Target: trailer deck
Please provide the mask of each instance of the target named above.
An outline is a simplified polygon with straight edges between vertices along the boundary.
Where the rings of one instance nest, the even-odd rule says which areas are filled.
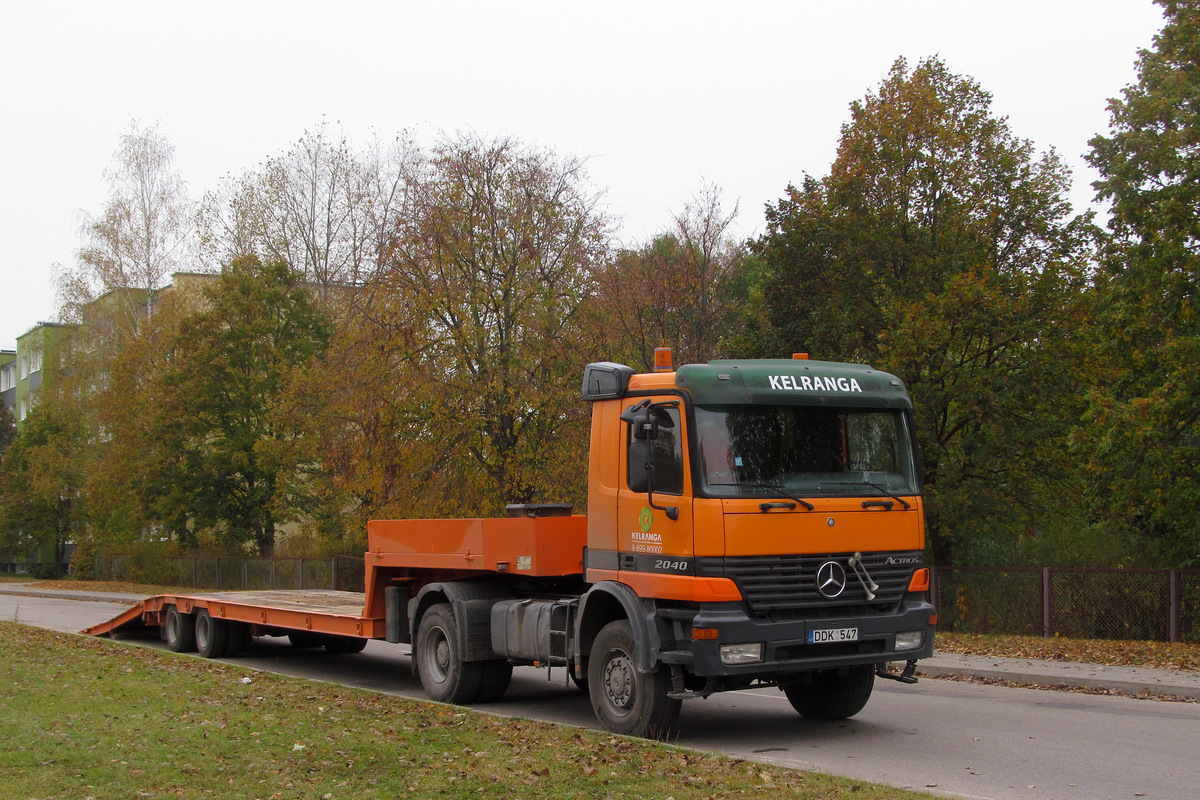
[[[364,615],[365,594],[361,593],[326,590],[278,590],[221,592],[199,595],[165,594],[149,597],[111,620],[86,629],[81,633],[100,636],[121,633],[135,634],[148,628],[161,626],[167,608],[174,606],[182,613],[189,614],[203,607],[214,618],[245,623],[263,628],[276,628],[364,638],[383,638],[385,621]]]

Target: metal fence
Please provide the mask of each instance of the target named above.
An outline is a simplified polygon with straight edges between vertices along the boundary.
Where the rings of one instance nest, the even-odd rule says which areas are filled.
[[[939,611],[939,629],[952,632],[1200,643],[1200,570],[1095,569],[939,567],[933,569],[931,591]]]
[[[321,559],[301,558],[175,557],[156,560],[150,578],[146,569],[127,556],[115,556],[108,558],[98,558],[96,564],[96,578],[100,580],[144,582],[148,579],[155,584],[217,590],[315,589],[329,589],[360,592],[364,590],[364,561],[362,557],[339,556]]]
[[[938,609],[939,629],[950,632],[1200,643],[1200,570],[1091,569],[958,567],[933,567],[931,593]],[[326,559],[179,557],[155,562],[153,572],[153,583],[217,590],[308,589],[364,590],[363,557],[340,556]],[[146,580],[146,572],[124,555],[96,561],[98,580]]]

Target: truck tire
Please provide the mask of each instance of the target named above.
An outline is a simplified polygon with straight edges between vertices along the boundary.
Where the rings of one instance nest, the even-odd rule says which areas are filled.
[[[483,662],[466,662],[461,659],[458,642],[457,627],[450,604],[438,604],[429,608],[421,618],[416,641],[415,657],[421,683],[431,700],[459,705],[474,701],[478,696],[482,686],[484,671]]]
[[[511,681],[513,666],[509,661],[500,659],[481,662],[483,671],[480,689],[474,702],[485,703],[498,701],[505,695]]]
[[[164,636],[168,649],[178,653],[195,651],[195,619],[194,615],[181,613],[175,605],[171,605],[167,608],[164,626]]]
[[[225,620],[213,618],[207,609],[200,608],[195,617],[195,640],[196,648],[199,654],[207,658],[219,658],[225,655],[228,630]]]
[[[871,695],[875,676],[875,668],[872,664],[839,670],[830,670],[817,673],[811,682],[785,684],[783,690],[794,709],[807,719],[826,721],[845,719],[855,715],[865,706]]]
[[[662,669],[652,673],[638,672],[636,665],[636,644],[629,621],[619,620],[607,624],[596,636],[589,659],[587,684],[594,712],[605,729],[617,733],[654,739],[664,739],[673,731],[681,706],[681,701],[667,697],[671,687],[670,675]]]

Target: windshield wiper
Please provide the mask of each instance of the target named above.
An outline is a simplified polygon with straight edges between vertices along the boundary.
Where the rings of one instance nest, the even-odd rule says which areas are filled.
[[[783,488],[775,484],[755,483],[748,483],[740,482],[738,483],[706,483],[709,487],[719,486],[768,490],[777,492],[781,495],[803,506],[809,511],[815,510],[815,506],[811,503],[790,493]],[[773,507],[786,507],[782,505],[760,504],[760,507],[768,506],[762,510],[766,511]]]
[[[911,509],[911,504],[885,487],[870,481],[863,481],[859,482],[839,482],[825,483],[822,485],[835,486],[869,486],[881,492],[887,496],[899,502],[907,510]]]
[[[809,502],[792,494],[782,487],[775,484],[756,483],[752,484],[742,484],[740,485],[755,488],[765,489],[777,492],[783,496],[800,504],[810,511],[814,510],[815,506]],[[764,513],[770,508],[763,508]],[[765,506],[770,504],[761,504]]]

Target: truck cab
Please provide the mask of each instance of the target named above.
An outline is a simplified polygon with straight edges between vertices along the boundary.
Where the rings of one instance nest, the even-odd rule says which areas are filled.
[[[920,471],[909,396],[899,378],[863,365],[813,361],[800,356],[789,360],[717,361],[642,374],[615,363],[590,364],[585,371],[583,394],[593,405],[585,577],[592,594],[609,586],[630,618],[634,651],[617,654],[618,670],[596,664],[601,619],[589,621],[590,596],[581,602],[579,648],[589,659],[589,679],[615,679],[615,689],[592,688],[597,714],[615,729],[636,717],[627,684],[641,679],[644,693],[662,695],[668,707],[653,723],[660,725],[675,712],[668,702],[761,684],[779,685],[799,712],[812,718],[841,719],[863,708],[877,672],[891,678],[885,664],[932,656],[935,613],[926,598],[929,572],[922,567],[925,537]]]

